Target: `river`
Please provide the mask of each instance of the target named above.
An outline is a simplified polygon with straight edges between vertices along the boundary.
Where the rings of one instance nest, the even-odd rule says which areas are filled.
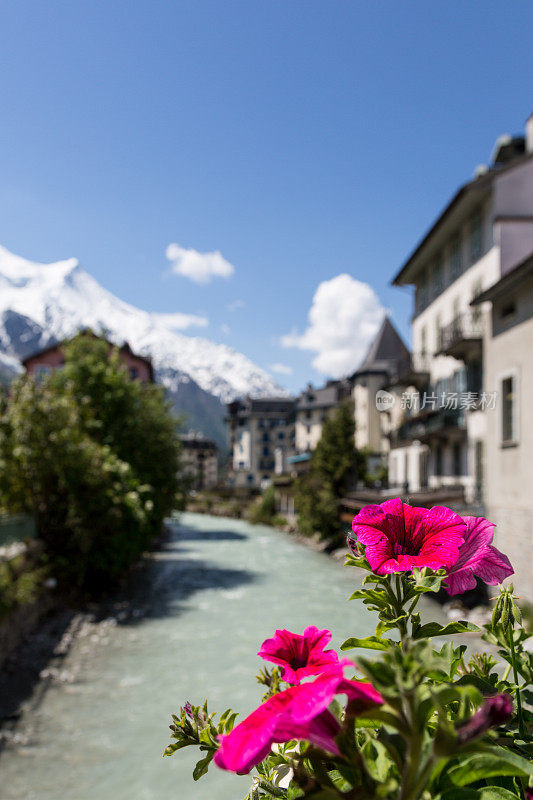
[[[263,689],[253,679],[262,663],[256,654],[261,642],[281,626],[299,632],[308,624],[331,628],[335,648],[348,636],[370,634],[373,618],[358,601],[345,602],[360,580],[357,572],[271,528],[228,519],[184,513],[172,526],[169,540],[151,556],[133,615],[123,620],[120,613],[97,626],[86,625],[70,649],[62,668],[64,674],[44,691],[37,690],[17,726],[15,741],[0,755],[0,800],[240,800],[246,793],[251,779],[223,773],[214,766],[196,785],[190,776],[198,753],[186,749],[165,760],[161,756],[169,740],[170,714],[186,701],[201,703],[207,696],[210,710],[222,711],[230,706],[245,715],[259,703]],[[433,606],[433,615],[441,620],[441,612]]]

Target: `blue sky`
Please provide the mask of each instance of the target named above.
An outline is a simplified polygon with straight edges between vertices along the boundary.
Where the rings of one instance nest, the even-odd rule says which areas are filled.
[[[295,391],[311,379],[317,383],[352,356],[355,361],[382,307],[388,308],[405,338],[409,338],[410,292],[391,288],[388,282],[450,196],[480,162],[487,162],[496,136],[520,131],[533,106],[532,6],[525,2],[418,2],[335,0],[240,0],[41,2],[16,1],[1,6],[2,66],[0,77],[1,138],[0,243],[27,258],[45,262],[73,256],[107,288],[129,302],[151,311],[192,314],[208,319],[208,326],[187,328],[187,333],[230,344],[264,367],[283,364],[293,373],[277,375],[282,383]],[[326,343],[336,320],[351,352],[338,356],[344,342]],[[223,273],[202,284],[190,278],[208,266]],[[325,283],[315,307],[315,326],[303,336],[317,287]],[[359,283],[332,280],[343,273],[373,288],[375,296]],[[165,255],[170,244],[176,257],[171,263]]]

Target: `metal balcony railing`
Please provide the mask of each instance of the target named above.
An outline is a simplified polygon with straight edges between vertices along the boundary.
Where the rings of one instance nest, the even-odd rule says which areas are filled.
[[[483,334],[483,320],[481,315],[470,313],[466,313],[455,318],[452,322],[441,329],[439,339],[439,352],[445,352],[457,346],[470,341],[481,341]]]

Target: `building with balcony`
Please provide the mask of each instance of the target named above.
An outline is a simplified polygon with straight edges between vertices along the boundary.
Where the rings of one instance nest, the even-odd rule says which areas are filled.
[[[253,398],[248,397],[230,402],[227,407],[228,413],[226,418],[231,456],[229,483],[235,487],[261,488],[268,484],[276,474],[283,474],[286,470],[286,461],[288,456],[294,453],[295,439],[295,411],[296,401],[292,398],[283,397],[275,398]]]
[[[218,482],[218,449],[215,443],[202,435],[191,432],[181,437],[183,468],[191,483],[191,488],[197,491],[208,490],[215,488]]]
[[[399,370],[391,389],[401,412],[390,427],[389,481],[409,491],[461,486],[466,502],[481,504],[491,496],[493,480],[488,477],[495,468],[487,459],[493,457],[498,414],[495,391],[514,397],[514,388],[507,390],[496,377],[498,370],[493,364],[516,335],[529,336],[529,353],[533,347],[533,339],[527,326],[507,331],[504,339],[493,336],[496,329],[490,292],[508,275],[515,272],[533,252],[533,116],[526,122],[526,136],[500,137],[496,142],[489,167],[477,168],[475,175],[458,190],[393,279],[396,286],[414,286],[415,294],[412,336],[413,355],[411,369]],[[505,357],[513,361],[511,349]]]
[[[345,380],[329,380],[324,387],[317,389],[310,384],[300,395],[296,401],[295,418],[295,458],[313,451],[321,438],[324,421],[350,393],[350,383]]]

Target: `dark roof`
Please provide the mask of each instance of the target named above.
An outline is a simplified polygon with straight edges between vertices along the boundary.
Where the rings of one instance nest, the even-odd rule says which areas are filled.
[[[508,291],[511,291],[521,286],[523,281],[528,278],[533,277],[533,254],[530,254],[526,259],[503,276],[497,282],[487,289],[479,294],[471,301],[470,305],[477,305],[486,301],[493,301],[498,299]]]
[[[371,344],[364,361],[352,376],[352,380],[359,375],[371,373],[394,373],[399,362],[404,362],[410,358],[410,353],[390,319],[386,316],[376,336]]]
[[[496,164],[485,173],[467,182],[461,186],[440,214],[392,280],[391,283],[395,285],[403,285],[407,276],[408,270],[431,238],[456,208],[475,192],[488,192],[496,178],[503,173],[520,165],[531,158],[533,154],[524,154],[513,159],[504,165]]]
[[[297,402],[297,409],[300,410],[324,408],[329,408],[338,404],[348,393],[348,388],[345,382],[330,380],[323,388],[315,388],[310,385],[299,395]]]
[[[218,448],[215,442],[201,436],[191,436],[186,434],[179,437],[184,449],[197,450],[208,450],[217,451]]]

